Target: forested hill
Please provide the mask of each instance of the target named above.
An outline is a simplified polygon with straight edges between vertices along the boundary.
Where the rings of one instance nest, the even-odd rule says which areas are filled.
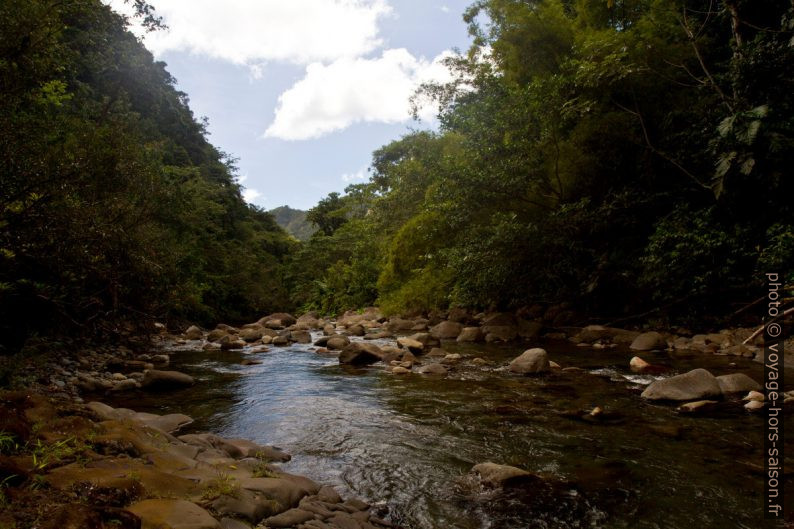
[[[269,211],[279,225],[286,230],[289,234],[302,241],[308,240],[318,229],[314,224],[307,220],[307,212],[303,210],[294,209],[284,205]]]
[[[205,126],[193,117],[185,94],[174,89],[175,81],[126,28],[125,21],[98,0],[51,2],[40,0],[5,0],[0,5],[0,228],[0,333],[7,348],[31,333],[110,330],[120,321],[180,317],[203,321],[249,317],[284,307],[288,300],[281,280],[282,262],[293,244],[271,215],[246,205],[234,180],[234,162],[207,142]]]
[[[637,314],[655,318],[693,318],[697,327],[719,320],[758,296],[766,271],[780,271],[790,284],[794,278],[794,246],[791,162],[794,158],[794,11],[789,0],[718,1],[620,0],[477,0],[464,15],[476,43],[467,54],[449,60],[459,79],[448,85],[425,86],[418,96],[440,104],[440,132],[414,132],[374,152],[371,180],[325,199],[312,212],[322,229],[302,250],[292,271],[293,292],[302,303],[332,312],[376,302],[388,313],[457,305],[482,308],[519,308],[535,302],[566,303],[580,315],[602,323]]]

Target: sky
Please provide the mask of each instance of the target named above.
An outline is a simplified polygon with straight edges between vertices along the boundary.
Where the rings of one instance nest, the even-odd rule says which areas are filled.
[[[434,108],[425,108],[418,123],[410,117],[409,98],[421,81],[444,81],[450,78],[440,61],[455,48],[465,51],[471,42],[461,15],[471,0],[149,0],[169,29],[141,35],[145,44],[177,80],[177,88],[188,94],[194,115],[209,118],[209,140],[221,150],[237,158],[239,178],[247,201],[267,209],[283,205],[306,210],[332,191],[342,192],[348,184],[366,181],[373,151],[413,130],[435,127]],[[106,0],[119,11],[129,9],[122,0]]]

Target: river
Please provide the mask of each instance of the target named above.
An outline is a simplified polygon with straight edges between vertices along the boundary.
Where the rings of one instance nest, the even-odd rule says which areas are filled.
[[[298,344],[261,353],[201,351],[197,345],[172,346],[172,366],[198,377],[198,385],[170,394],[135,393],[116,397],[111,404],[160,413],[183,412],[195,418],[191,430],[209,430],[228,437],[241,437],[281,447],[294,456],[283,468],[352,493],[373,503],[376,511],[403,527],[412,529],[638,528],[758,528],[762,515],[762,418],[745,412],[736,400],[727,401],[707,416],[694,417],[678,414],[674,406],[646,403],[638,394],[653,377],[633,375],[628,369],[629,350],[583,348],[559,341],[543,343],[553,361],[582,371],[558,371],[538,377],[519,377],[505,372],[504,365],[523,350],[517,346],[447,345],[449,352],[460,352],[465,358],[446,378],[388,374],[380,365],[362,369],[340,366],[335,356],[315,353],[310,346]],[[763,366],[746,359],[682,352],[642,354],[646,360],[670,366],[676,372],[704,366],[716,375],[742,371],[760,381]],[[546,482],[504,492],[479,489],[467,475],[473,465],[485,461],[516,466],[544,476]],[[585,413],[597,406],[605,411],[597,421]],[[478,355],[490,363],[479,367],[465,360]],[[261,365],[240,365],[241,358],[256,358]]]

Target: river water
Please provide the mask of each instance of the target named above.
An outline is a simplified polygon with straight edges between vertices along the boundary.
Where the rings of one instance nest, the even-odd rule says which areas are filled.
[[[281,447],[294,456],[283,468],[369,500],[379,514],[408,529],[642,528],[758,528],[762,519],[762,418],[745,412],[736,400],[725,401],[714,413],[701,417],[680,416],[673,406],[645,403],[638,394],[654,377],[631,375],[627,365],[632,354],[626,349],[596,350],[556,341],[543,344],[555,362],[583,370],[550,373],[539,377],[520,377],[507,373],[504,366],[523,349],[514,346],[444,345],[447,350],[464,354],[464,360],[445,378],[388,374],[380,365],[361,369],[340,366],[335,356],[313,353],[311,346],[295,345],[262,353],[200,351],[200,342],[173,348],[172,367],[193,374],[201,381],[192,388],[165,394],[136,393],[118,397],[109,403],[157,413],[182,412],[196,419],[190,430],[209,430],[227,437],[241,437]],[[674,373],[704,366],[716,375],[742,371],[760,381],[763,366],[742,358],[679,352],[642,354],[646,360],[670,366]],[[545,480],[504,492],[481,489],[467,475],[473,465],[486,461],[517,466],[543,476]],[[583,413],[597,406],[605,411],[598,421]],[[491,363],[480,367],[466,360],[479,355]],[[240,366],[242,358],[256,358],[262,365]]]

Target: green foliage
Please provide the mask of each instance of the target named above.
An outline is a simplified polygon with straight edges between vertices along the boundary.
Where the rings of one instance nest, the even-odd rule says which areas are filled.
[[[291,208],[285,205],[268,211],[274,218],[278,225],[282,227],[288,233],[300,241],[306,241],[318,230],[307,218],[307,212]]]
[[[234,178],[234,163],[205,140],[205,124],[195,121],[185,95],[174,88],[175,81],[126,28],[126,21],[97,0],[52,3],[41,0],[11,0],[0,5],[0,171],[3,176],[0,191],[0,328],[7,348],[16,349],[27,336],[37,332],[114,333],[117,322],[175,318],[211,319],[252,317],[288,305],[288,295],[282,285],[283,263],[294,245],[269,214],[245,204]],[[134,0],[134,8],[152,30],[161,25],[150,5]]]
[[[785,177],[794,149],[794,94],[791,3],[775,0],[725,3],[653,0],[531,0],[477,0],[463,15],[476,42],[469,52],[446,60],[457,77],[452,83],[423,85],[413,99],[416,106],[429,99],[439,104],[440,132],[414,132],[374,152],[371,181],[322,202],[317,212],[342,223],[306,244],[320,253],[299,259],[308,273],[300,280],[303,304],[333,312],[376,301],[389,313],[459,305],[481,308],[515,308],[538,301],[574,301],[580,310],[605,315],[642,312],[656,306],[668,307],[671,316],[693,310],[720,314],[734,301],[753,297],[763,270],[773,269],[793,275],[791,179]],[[367,284],[366,296],[345,296],[354,277]],[[352,233],[367,241],[366,248],[357,247]],[[356,230],[344,231],[351,218],[357,219]]]

